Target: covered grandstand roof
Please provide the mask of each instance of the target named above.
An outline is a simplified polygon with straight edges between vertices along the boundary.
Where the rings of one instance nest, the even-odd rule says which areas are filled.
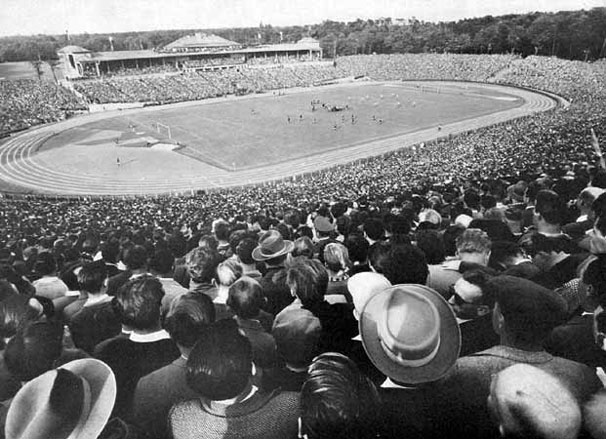
[[[90,51],[82,47],[74,45],[68,45],[58,50],[57,53],[89,53]]]
[[[240,44],[213,34],[195,33],[197,34],[185,36],[165,46],[162,50],[169,50],[167,51],[183,49],[208,48],[216,48],[239,47]]]

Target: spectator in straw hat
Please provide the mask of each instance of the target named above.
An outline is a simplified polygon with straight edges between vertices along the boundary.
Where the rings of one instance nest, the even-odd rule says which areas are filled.
[[[567,317],[566,301],[552,291],[525,279],[508,276],[496,276],[487,282],[486,288],[493,290],[496,302],[493,312],[493,326],[500,338],[500,344],[491,348],[459,359],[452,373],[445,382],[449,395],[447,399],[451,400],[451,411],[456,417],[468,421],[453,426],[457,434],[469,437],[486,437],[493,429],[486,400],[489,394],[492,375],[514,364],[525,363],[539,368],[557,377],[579,402],[583,403],[589,396],[602,386],[594,370],[585,365],[549,354],[544,349],[545,340],[554,327],[564,322]]]
[[[294,247],[294,243],[289,240],[284,240],[281,234],[276,230],[271,230],[264,233],[259,239],[259,245],[253,250],[252,255],[254,260],[265,263],[267,270],[265,274],[260,281],[266,299],[265,310],[270,313],[275,315],[292,302],[293,298],[286,283],[286,277],[285,264],[287,257],[292,251]]]
[[[6,439],[28,439],[97,438],[104,428],[110,417],[116,395],[116,382],[112,370],[104,363],[95,359],[80,359],[68,363],[57,369],[51,370],[28,382],[17,394],[13,400],[7,414],[5,431]]]
[[[488,401],[488,405],[493,416],[496,421],[496,428],[502,437],[513,438],[573,439],[577,437],[580,431],[582,422],[581,409],[578,402],[567,388],[554,376],[538,368],[525,364],[516,364],[505,369],[497,374],[492,380]],[[497,435],[495,430],[493,437]]]
[[[450,411],[438,406],[444,400],[440,397],[441,381],[453,367],[458,356],[461,343],[460,333],[454,312],[444,298],[434,290],[422,285],[405,284],[391,287],[376,294],[369,299],[361,314],[359,325],[364,347],[376,368],[389,378],[381,385],[380,393],[383,400],[383,421],[386,427],[385,436],[391,438],[401,437],[405,431],[407,437],[442,437],[449,429]]]

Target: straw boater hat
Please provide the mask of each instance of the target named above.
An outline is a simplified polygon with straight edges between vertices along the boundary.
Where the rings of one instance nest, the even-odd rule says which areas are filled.
[[[359,322],[360,332],[365,350],[375,366],[383,373],[397,383],[407,385],[413,385],[435,381],[446,375],[458,358],[461,344],[461,337],[455,314],[445,299],[432,289],[423,285],[405,284],[390,287],[371,297],[364,308]]]
[[[289,240],[284,240],[281,234],[276,230],[269,230],[262,235],[259,240],[259,245],[253,250],[252,255],[253,259],[257,261],[263,261],[275,258],[291,252],[294,248],[294,243]]]
[[[106,425],[112,411],[116,395],[116,382],[113,372],[105,363],[95,359],[79,359],[66,364],[57,369],[49,371],[28,382],[16,395],[11,404],[6,418],[5,433],[7,439],[68,439],[96,439]]]

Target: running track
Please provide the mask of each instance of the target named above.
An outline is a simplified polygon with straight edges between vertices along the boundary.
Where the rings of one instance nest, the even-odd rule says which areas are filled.
[[[145,180],[130,178],[126,173],[110,180],[87,169],[85,173],[76,169],[68,173],[55,170],[37,160],[35,152],[49,137],[62,130],[89,122],[95,118],[109,117],[105,115],[94,115],[70,120],[32,130],[11,138],[0,147],[0,179],[23,188],[24,193],[34,191],[38,193],[80,195],[130,195],[184,192],[193,190],[245,185],[286,178],[377,155],[441,137],[476,129],[555,108],[559,104],[568,104],[561,99],[517,88],[486,84],[483,87],[492,88],[523,98],[526,103],[516,108],[442,126],[442,130],[438,132],[435,128],[427,129],[387,139],[327,152],[294,160],[288,163],[277,164],[246,170],[232,172],[207,165],[206,172],[190,175],[172,175],[168,178],[160,173],[152,172]],[[461,86],[460,82],[453,83],[441,82],[445,87],[449,84]],[[427,84],[436,87],[437,82],[431,82]]]

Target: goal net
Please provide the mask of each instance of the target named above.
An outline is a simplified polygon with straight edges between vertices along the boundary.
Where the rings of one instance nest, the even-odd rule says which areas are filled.
[[[159,135],[163,137],[165,137],[169,139],[172,139],[171,129],[168,125],[160,123],[161,122],[156,122],[156,130]]]

